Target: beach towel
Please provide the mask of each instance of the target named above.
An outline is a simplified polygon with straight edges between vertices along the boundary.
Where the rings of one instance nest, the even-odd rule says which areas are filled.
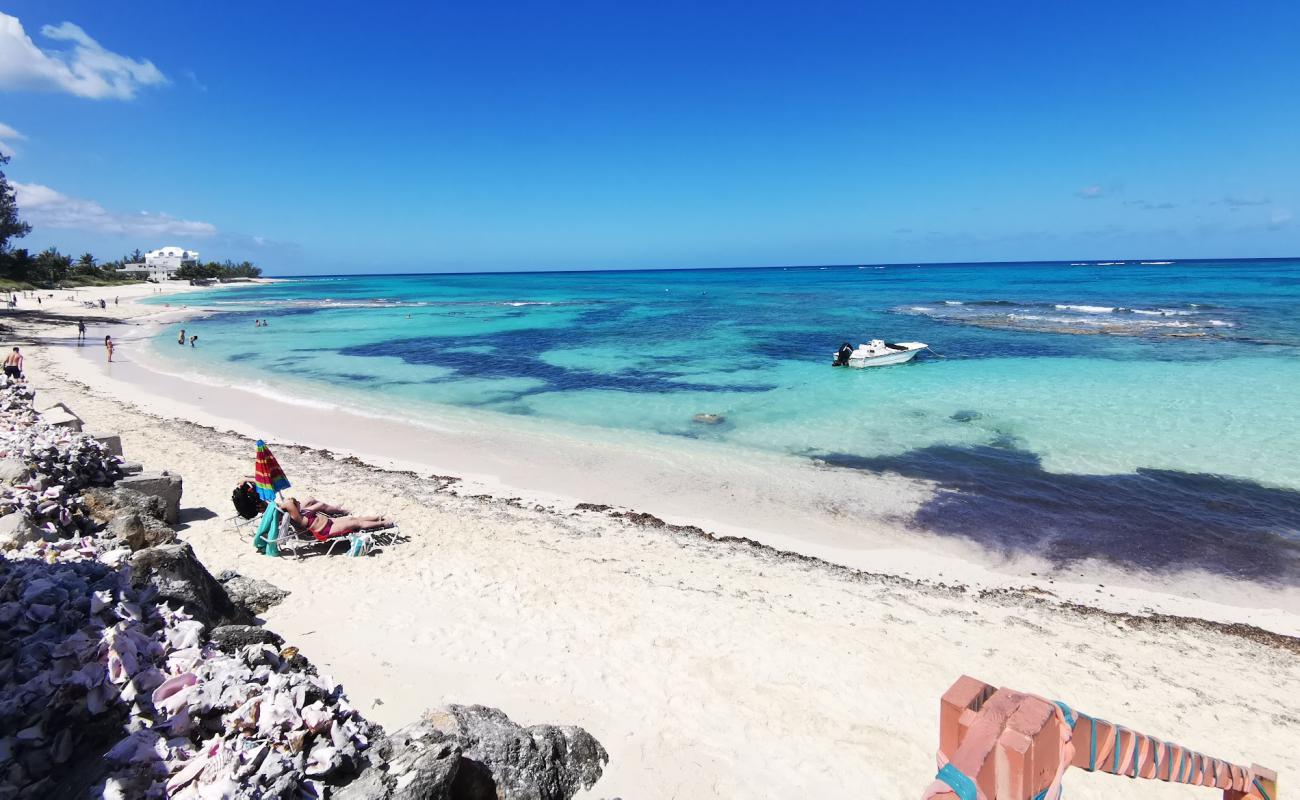
[[[281,534],[283,525],[288,519],[288,515],[283,514],[275,504],[268,504],[253,540],[254,545],[258,552],[271,556],[279,556],[277,540]]]

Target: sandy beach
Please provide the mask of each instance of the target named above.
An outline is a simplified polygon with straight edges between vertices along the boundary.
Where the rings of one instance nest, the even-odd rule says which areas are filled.
[[[599,448],[557,456],[551,440],[518,441],[514,449],[445,427],[413,448],[398,425],[284,403],[254,393],[159,373],[134,357],[139,337],[190,313],[179,285],[170,310],[134,304],[156,287],[140,285],[48,297],[40,312],[93,318],[85,348],[77,348],[72,324],[35,326],[9,317],[41,398],[66,402],[95,431],[120,433],[127,458],[185,476],[182,534],[212,571],[231,568],[289,589],[291,597],[266,615],[267,624],[343,684],[359,708],[386,727],[411,723],[424,708],[447,701],[498,705],[519,722],[561,721],[584,726],[609,749],[610,763],[592,798],[916,797],[933,777],[938,697],[961,674],[1064,700],[1077,708],[1239,763],[1259,762],[1288,775],[1300,767],[1300,598],[1295,587],[1235,585],[1209,575],[1150,577],[1087,564],[1065,575],[1026,561],[996,563],[970,545],[909,532],[899,521],[926,496],[926,485],[900,478],[788,473],[785,462],[755,463],[755,480],[686,474],[645,491],[645,483],[602,468],[612,456]],[[398,518],[406,541],[365,557],[263,558],[229,522],[231,488],[252,464],[252,438],[270,440],[299,495]],[[828,497],[852,491],[874,523],[844,525],[755,490],[763,474],[824,481]],[[1072,798],[1176,797],[1187,790],[1162,783],[1070,774],[1065,787]],[[121,364],[103,364],[103,334],[122,340]],[[579,501],[611,505],[610,510],[578,510]],[[103,311],[80,304],[108,296]],[[654,517],[615,516],[628,508]],[[657,454],[641,454],[650,470]]]

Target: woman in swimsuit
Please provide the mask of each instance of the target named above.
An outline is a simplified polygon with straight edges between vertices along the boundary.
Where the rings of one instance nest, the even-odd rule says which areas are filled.
[[[333,518],[326,516],[325,510],[307,510],[295,499],[291,497],[277,502],[277,506],[290,517],[294,524],[309,532],[316,538],[321,540],[344,535],[358,531],[388,527],[393,524],[392,520],[381,516],[345,516]]]
[[[115,346],[110,335],[106,335],[104,343],[107,351],[107,361],[111,363],[113,360],[113,355]]]

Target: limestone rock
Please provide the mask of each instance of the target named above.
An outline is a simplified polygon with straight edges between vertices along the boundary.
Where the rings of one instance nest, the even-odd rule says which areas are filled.
[[[8,485],[17,485],[26,481],[30,473],[27,465],[20,460],[14,459],[4,459],[0,461],[0,483]]]
[[[227,570],[217,575],[217,579],[222,585],[228,595],[235,604],[253,615],[262,614],[285,599],[290,593],[264,580],[242,576],[235,572]]]
[[[568,800],[581,789],[588,789],[600,778],[609,755],[596,739],[580,727],[541,725],[524,728],[513,722],[500,710],[483,706],[450,705],[426,714],[418,724],[439,732],[458,744],[463,756],[452,792],[453,798],[499,798],[503,800]]]
[[[13,549],[29,542],[36,541],[42,538],[42,532],[35,526],[31,522],[24,513],[18,511],[0,517],[0,551]]]
[[[164,505],[164,521],[173,525],[179,521],[179,511],[183,488],[182,477],[165,472],[157,473],[144,473],[124,477],[119,480],[117,486],[121,488],[131,489],[147,495],[160,497]]]
[[[114,434],[106,434],[94,432],[87,432],[90,436],[104,446],[105,451],[114,456],[120,457],[124,455],[120,435]]]
[[[166,512],[164,501],[161,497],[148,495],[138,491],[119,485],[108,489],[99,488],[86,490],[82,496],[82,505],[91,516],[101,522],[108,522],[121,513],[134,513],[160,521],[164,521]]]
[[[213,628],[210,632],[209,639],[214,645],[227,652],[233,652],[244,646],[256,644],[269,644],[277,648],[281,647],[284,642],[283,638],[271,631],[264,628],[247,625],[224,625]]]
[[[451,790],[463,761],[459,745],[423,719],[377,742],[369,754],[370,765],[356,780],[331,792],[333,800],[450,800],[456,796]]]
[[[132,511],[118,513],[107,526],[106,532],[123,541],[134,551],[168,543],[176,541],[176,533],[170,526],[158,519]]]
[[[160,599],[182,605],[192,616],[210,627],[221,624],[247,624],[253,621],[250,614],[233,604],[224,589],[199,561],[188,543],[178,542],[144,549],[134,553],[130,561],[132,586],[138,588],[151,583],[156,587]]]

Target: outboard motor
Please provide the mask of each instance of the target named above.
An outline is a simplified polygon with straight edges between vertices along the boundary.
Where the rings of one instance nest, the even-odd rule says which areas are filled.
[[[840,347],[832,364],[833,367],[847,366],[854,349],[849,342],[845,342]]]

